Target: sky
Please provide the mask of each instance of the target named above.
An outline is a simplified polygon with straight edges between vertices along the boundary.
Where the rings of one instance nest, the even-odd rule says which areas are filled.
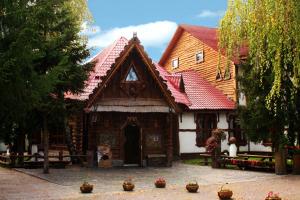
[[[123,36],[129,39],[133,36],[133,32],[137,32],[137,35],[149,56],[155,61],[159,61],[160,58],[166,47],[176,30],[178,24],[186,24],[213,27],[217,27],[219,24],[219,20],[222,18],[227,7],[227,0],[142,0],[88,0],[88,5],[93,17],[93,23],[84,23],[82,26],[82,33],[88,37],[88,46],[92,49],[91,56],[95,55],[104,48],[112,43],[120,37]]]

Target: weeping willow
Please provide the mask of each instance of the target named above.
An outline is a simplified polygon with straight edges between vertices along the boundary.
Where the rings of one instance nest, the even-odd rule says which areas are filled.
[[[224,50],[227,57],[232,58],[238,56],[240,49],[247,47],[249,52],[248,58],[259,79],[260,87],[264,89],[264,83],[263,78],[266,74],[271,72],[273,77],[271,86],[265,98],[266,108],[271,111],[276,115],[283,106],[282,103],[285,101],[293,101],[300,86],[300,8],[300,0],[228,0],[228,8],[223,19],[220,22],[219,48]],[[289,99],[286,98],[286,85],[290,85],[288,89],[291,94]],[[285,84],[290,81],[293,84]]]

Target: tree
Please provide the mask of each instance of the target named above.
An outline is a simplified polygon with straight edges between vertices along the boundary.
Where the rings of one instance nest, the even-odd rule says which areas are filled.
[[[31,124],[25,123],[31,116],[32,112],[38,112],[42,119],[44,139],[44,145],[45,159],[44,172],[48,173],[48,140],[49,136],[48,127],[48,118],[52,116],[65,114],[65,109],[64,92],[69,91],[75,93],[79,92],[83,88],[87,75],[91,68],[90,64],[81,64],[89,55],[89,51],[86,47],[86,41],[79,33],[83,22],[90,19],[86,1],[82,0],[17,0],[15,1],[6,0],[1,1],[0,20],[0,32],[1,36],[0,47],[0,81],[1,95],[5,96],[0,105],[6,111],[1,114],[1,128],[7,130],[9,137],[13,126],[23,133]]]
[[[220,24],[220,49],[223,49],[227,56],[231,58],[238,56],[240,48],[248,48],[248,63],[242,67],[244,72],[241,82],[242,86],[247,98],[247,108],[240,108],[240,114],[243,124],[251,139],[259,140],[269,136],[265,133],[271,131],[272,138],[275,149],[276,165],[276,173],[279,174],[285,173],[285,159],[282,159],[283,153],[283,145],[287,143],[287,139],[290,139],[291,144],[295,135],[295,125],[299,123],[299,111],[296,105],[299,105],[300,43],[300,2],[296,0],[233,0],[228,2],[228,9]],[[288,129],[288,134],[283,133]]]

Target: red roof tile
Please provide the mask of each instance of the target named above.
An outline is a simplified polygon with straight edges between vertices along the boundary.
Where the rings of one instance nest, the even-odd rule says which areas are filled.
[[[179,73],[176,73],[182,75],[185,87],[185,91],[192,105],[189,106],[189,109],[193,110],[197,109],[198,110],[204,109],[209,110],[218,110],[222,109],[226,110],[228,109],[230,110],[235,109],[235,103],[231,100],[226,97],[223,93],[212,85],[206,80],[199,75],[195,70],[187,70]]]
[[[175,102],[180,103],[186,105],[190,109],[208,109],[212,110],[217,109],[234,109],[235,105],[233,101],[228,100],[226,96],[220,91],[213,86],[207,81],[199,76],[198,72],[191,70],[189,70],[174,74],[171,74],[158,64],[157,63],[153,63],[159,73],[159,75],[163,80],[166,84],[168,89],[171,93],[175,100]],[[69,93],[64,96],[67,98],[81,100],[87,100],[94,90],[102,81],[101,77],[105,76],[107,72],[128,43],[128,39],[122,37],[105,49],[97,55],[90,61],[96,61],[95,67],[93,72],[91,72],[82,93],[75,95]],[[180,91],[179,86],[180,88],[181,75],[184,82],[185,89],[185,93]]]
[[[88,79],[85,84],[86,85],[82,93],[75,95],[77,94],[73,94],[67,93],[64,98],[76,99],[81,100],[86,100],[88,99],[90,94],[92,94],[94,90],[101,82],[101,77],[105,76],[107,72],[111,67],[111,66],[115,61],[115,60],[120,54],[128,43],[128,40],[124,37],[122,37],[117,40],[114,43],[103,50],[92,59],[91,58],[91,62],[96,62],[94,69],[94,71],[90,72],[89,78]]]

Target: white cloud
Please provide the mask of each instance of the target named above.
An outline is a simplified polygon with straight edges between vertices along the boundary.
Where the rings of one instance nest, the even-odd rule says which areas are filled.
[[[106,31],[101,31],[92,37],[90,37],[88,44],[90,47],[94,47],[103,48],[109,45],[114,41],[122,36],[126,37],[128,39],[132,38],[133,32],[137,32],[137,35],[141,42],[143,46],[148,47],[160,47],[167,43],[170,39],[174,33],[177,27],[177,23],[170,21],[158,21],[150,23],[137,25],[133,25],[124,27],[116,27]]]
[[[85,35],[89,36],[94,35],[100,32],[101,30],[102,29],[98,26],[93,25],[89,24],[86,22],[84,22],[81,26],[81,32],[79,32],[83,35]]]
[[[197,16],[197,17],[202,18],[209,18],[220,17],[224,15],[225,13],[225,11],[221,10],[216,11],[206,10],[202,10]]]

